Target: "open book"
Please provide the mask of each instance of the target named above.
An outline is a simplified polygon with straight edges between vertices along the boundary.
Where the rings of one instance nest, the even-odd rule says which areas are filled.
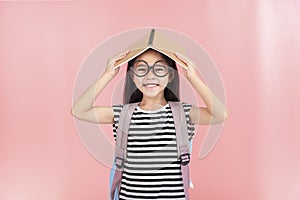
[[[182,67],[187,68],[186,64],[176,57],[175,53],[185,54],[185,51],[168,38],[154,29],[152,29],[150,33],[147,34],[133,44],[127,49],[130,51],[127,56],[118,61],[113,68],[117,68],[132,59],[136,57],[144,52],[148,49],[151,48],[163,54],[164,54],[172,59],[177,63],[182,66]]]

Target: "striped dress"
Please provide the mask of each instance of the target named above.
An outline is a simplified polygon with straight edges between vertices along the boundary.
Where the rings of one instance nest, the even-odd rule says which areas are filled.
[[[127,150],[127,157],[124,168],[119,195],[119,200],[145,200],[154,199],[185,200],[180,162],[177,155],[177,151],[176,136],[171,107],[167,104],[158,110],[150,111],[144,110],[137,106],[134,110],[129,128]],[[192,139],[194,135],[194,125],[190,123],[189,112],[192,104],[182,103],[185,111],[188,124],[188,129],[189,139]],[[120,113],[123,105],[113,105],[114,116],[113,133],[116,140],[116,132],[118,125]]]

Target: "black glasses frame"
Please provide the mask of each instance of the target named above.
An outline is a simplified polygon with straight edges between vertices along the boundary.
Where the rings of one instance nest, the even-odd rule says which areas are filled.
[[[164,77],[168,75],[170,71],[171,68],[168,63],[168,65],[167,64],[168,68],[167,67],[168,70],[166,74],[162,76],[155,73],[154,67],[157,63],[162,61],[167,63],[165,60],[160,60],[156,61],[151,67],[146,61],[142,60],[136,60],[130,68],[136,76],[141,77],[143,77],[147,75],[150,72],[151,68],[153,72],[156,76],[160,77]],[[146,73],[143,75],[139,75],[135,73],[134,68],[134,64],[137,62],[143,62],[147,65],[148,69]]]

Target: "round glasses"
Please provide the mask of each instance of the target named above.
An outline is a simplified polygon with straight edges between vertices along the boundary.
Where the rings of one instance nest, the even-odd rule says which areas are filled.
[[[170,69],[169,65],[166,61],[162,60],[157,61],[152,65],[154,66],[149,66],[147,62],[143,60],[136,60],[131,67],[131,69],[137,77],[142,77],[149,73],[150,69],[152,69],[154,74],[159,77],[163,77],[167,75],[168,74]]]

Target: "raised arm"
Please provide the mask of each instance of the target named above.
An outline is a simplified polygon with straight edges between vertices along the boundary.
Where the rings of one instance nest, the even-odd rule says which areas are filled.
[[[227,119],[227,113],[226,109],[224,105],[218,98],[203,82],[199,77],[192,61],[180,54],[176,54],[176,56],[188,65],[188,67],[185,72],[185,75],[187,79],[196,90],[203,100],[207,107],[201,107],[193,106],[190,111],[190,115],[191,121],[192,123],[204,125],[215,124],[220,123]]]
[[[113,110],[111,106],[93,106],[93,104],[96,99],[111,80],[118,74],[119,68],[113,69],[115,62],[116,62],[126,56],[129,52],[128,51],[123,53],[116,56],[109,60],[108,65],[105,71],[101,76],[101,77],[94,82],[79,98],[73,105],[71,110],[71,114],[78,119],[94,123],[113,123]]]

